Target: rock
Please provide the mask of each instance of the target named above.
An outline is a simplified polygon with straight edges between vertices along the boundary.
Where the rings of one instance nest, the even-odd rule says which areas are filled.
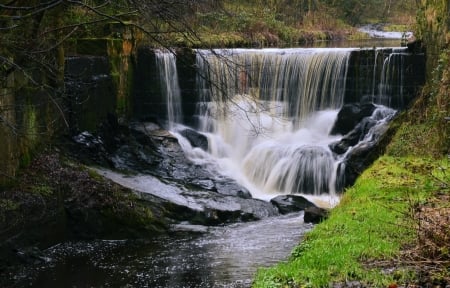
[[[86,131],[84,131],[77,135],[73,136],[73,141],[74,141],[78,144],[90,149],[101,149],[103,144],[102,140],[98,137],[97,137]]]
[[[346,187],[353,185],[359,175],[377,159],[386,144],[382,140],[382,136],[384,136],[388,128],[387,123],[382,123],[374,127],[375,131],[373,131],[373,137],[367,141],[358,143],[345,157],[344,161],[345,165],[343,181],[343,186]]]
[[[307,223],[311,223],[315,224],[319,223],[324,220],[328,217],[328,210],[316,206],[312,206],[307,208],[304,210],[304,222]]]
[[[205,151],[208,151],[208,140],[206,136],[192,129],[185,129],[179,132],[179,133],[188,140],[192,147],[196,147],[201,149]]]
[[[303,196],[295,195],[281,195],[271,199],[270,201],[274,206],[278,208],[279,212],[282,214],[287,214],[289,213],[302,211],[309,207],[314,207],[315,205],[304,197]]]
[[[412,53],[423,53],[425,49],[423,44],[421,40],[417,40],[413,35],[410,39],[409,37],[406,47],[407,46],[409,52]]]
[[[24,247],[26,248],[16,249],[14,251],[15,253],[20,262],[24,264],[39,264],[51,262],[52,260],[44,255],[44,253],[37,247]]]
[[[359,122],[365,117],[371,116],[373,112],[376,108],[374,104],[370,103],[359,105],[361,104],[355,103],[351,103],[349,104],[345,104],[338,113],[336,121],[333,126],[331,130],[330,135],[345,135],[354,129]]]
[[[377,122],[369,117],[364,117],[361,122],[357,124],[355,128],[348,133],[338,141],[330,144],[329,145],[330,150],[339,155],[345,153],[350,147],[354,146],[360,142],[363,139],[372,126],[373,127]]]
[[[187,158],[177,138],[167,131],[155,124],[147,123],[136,123],[127,128],[117,129],[126,134],[119,136],[120,141],[110,142],[103,141],[98,143],[95,149],[74,149],[77,159],[86,159],[110,171],[111,167],[120,173],[99,173],[117,183],[133,190],[139,196],[140,202],[145,206],[155,204],[164,211],[164,217],[168,223],[187,222],[191,224],[209,226],[244,221],[257,220],[270,216],[279,215],[278,210],[270,203],[252,198],[250,192],[234,180],[227,177],[221,176],[207,167],[195,164]],[[180,133],[187,138],[193,146],[208,150],[208,144],[206,136],[191,129],[185,129]],[[85,219],[84,214],[75,210],[69,215],[76,219]],[[92,142],[97,139],[94,135],[83,134],[84,137]],[[78,147],[86,146],[85,141],[74,141]],[[104,147],[105,143],[113,143],[115,147]],[[109,165],[105,165],[105,161],[96,161],[100,159],[108,159]],[[97,221],[95,216],[91,222]]]
[[[173,186],[171,191],[167,191],[163,194],[153,195],[149,192],[135,191],[142,201],[149,201],[154,202],[156,197],[163,197],[158,200],[160,206],[163,207],[169,218],[178,221],[192,225],[196,225],[211,226],[237,222],[259,220],[267,217],[279,215],[275,207],[270,203],[256,199],[245,199],[237,197],[222,195],[218,193],[212,193],[208,191],[182,191]],[[174,194],[169,197],[169,193]]]
[[[245,188],[240,185],[237,184],[234,180],[230,179],[225,179],[221,181],[216,181],[215,186],[216,189],[218,193],[225,195],[237,197],[245,199],[251,199],[252,197],[251,193]]]

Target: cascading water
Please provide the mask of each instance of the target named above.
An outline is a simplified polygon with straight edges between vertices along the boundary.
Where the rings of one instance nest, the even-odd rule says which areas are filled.
[[[197,77],[201,101],[212,101],[222,109],[227,107],[237,95],[246,95],[247,99],[258,105],[259,110],[275,113],[277,117],[290,117],[294,124],[314,111],[326,109],[337,109],[342,105],[345,89],[345,81],[351,49],[266,49],[260,50],[237,49],[233,50],[217,50],[212,53],[208,50],[202,50],[197,53],[197,65],[201,75]],[[239,100],[234,102],[242,105],[244,110],[249,108]],[[206,111],[199,111],[203,115]]]
[[[167,105],[167,113],[169,125],[171,125],[174,123],[179,123],[182,118],[181,100],[177,69],[175,60],[176,58],[174,54],[167,51],[157,50],[155,53],[156,60],[156,64],[159,70],[159,75],[161,90],[165,97]]]
[[[341,163],[347,154],[338,155],[330,150],[329,145],[339,140],[343,135],[330,136],[330,131],[336,119],[338,110],[344,102],[349,61],[353,48],[346,49],[268,49],[198,50],[196,64],[198,69],[197,86],[199,97],[197,116],[199,120],[198,130],[208,137],[208,151],[202,151],[198,148],[191,147],[187,141],[181,141],[187,154],[193,161],[203,165],[212,164],[219,172],[235,179],[250,190],[254,198],[269,199],[278,194],[293,194],[334,195],[340,189]],[[375,77],[376,67],[373,71],[373,87],[378,84],[378,89],[372,88],[373,93],[377,92],[384,96],[389,94],[389,79],[395,71],[396,52],[386,58],[379,81]],[[373,95],[372,100],[381,104],[387,104],[377,95]],[[392,116],[393,112],[384,118],[375,120],[381,123],[386,118]],[[371,129],[376,129],[377,125],[371,125]],[[362,137],[361,141],[370,141]]]
[[[403,95],[402,86],[397,87],[399,91],[392,91],[392,83],[398,82],[401,83],[404,77],[402,69],[398,69],[398,67],[402,67],[404,58],[403,59],[402,54],[403,50],[395,50],[384,59],[381,74],[378,92],[378,95],[375,96],[374,103],[381,104],[387,106],[391,106],[391,97],[388,97],[396,92],[399,96],[400,105],[403,106],[404,105],[402,97]]]

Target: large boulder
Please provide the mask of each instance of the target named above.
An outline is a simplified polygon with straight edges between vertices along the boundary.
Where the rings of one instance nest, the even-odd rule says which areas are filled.
[[[289,213],[302,211],[309,207],[313,207],[316,205],[315,204],[309,201],[309,200],[302,196],[298,195],[281,195],[271,199],[270,201],[274,206],[278,208],[279,212],[282,214],[287,214]]]
[[[347,152],[349,148],[354,146],[364,139],[364,138],[371,128],[376,124],[376,120],[366,117],[361,120],[361,122],[356,125],[354,129],[349,132],[338,141],[334,142],[329,145],[330,150],[339,155]]]
[[[345,135],[354,129],[361,120],[366,117],[371,116],[376,108],[375,104],[369,103],[364,104],[354,103],[350,103],[344,105],[338,113],[336,121],[333,126],[330,132],[330,135]]]
[[[371,136],[370,138],[360,142],[351,149],[345,156],[342,167],[339,168],[344,171],[341,171],[344,175],[342,182],[343,186],[346,187],[354,184],[356,178],[382,154],[391,136],[387,131],[389,127],[389,121],[381,121],[372,127]]]

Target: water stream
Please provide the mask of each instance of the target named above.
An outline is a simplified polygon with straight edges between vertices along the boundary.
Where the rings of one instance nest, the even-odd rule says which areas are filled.
[[[287,259],[292,249],[312,226],[303,223],[302,213],[270,218],[252,223],[240,223],[222,227],[190,227],[190,225],[178,225],[177,230],[187,229],[191,231],[197,229],[201,234],[191,232],[159,237],[149,241],[109,241],[69,242],[52,247],[46,251],[48,263],[27,271],[17,277],[19,287],[138,287],[164,288],[168,287],[179,288],[183,287],[198,288],[223,287],[250,287],[254,274],[258,268],[273,265],[283,259]]]

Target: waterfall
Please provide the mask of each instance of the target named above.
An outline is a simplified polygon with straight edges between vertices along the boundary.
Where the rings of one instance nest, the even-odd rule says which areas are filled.
[[[199,50],[197,54],[197,65],[201,74],[197,79],[202,101],[214,101],[221,108],[228,106],[230,102],[241,102],[237,98],[244,95],[262,110],[267,110],[280,116],[293,119],[294,123],[306,118],[312,112],[325,109],[337,109],[342,105],[345,91],[345,81],[351,49],[264,49],[260,50],[242,49],[232,50]],[[199,113],[204,114],[205,110]]]
[[[180,90],[178,82],[178,76],[176,64],[176,58],[174,54],[170,52],[166,51],[157,50],[155,53],[156,60],[156,64],[158,68],[161,90],[162,94],[165,96],[167,109],[167,116],[169,125],[173,125],[173,123],[180,123],[182,118],[181,98],[180,94]]]
[[[337,163],[335,157],[328,147],[328,143],[335,140],[329,133],[337,114],[337,110],[343,105],[349,59],[352,49],[236,49],[232,50],[198,50],[196,64],[199,70],[197,85],[200,96],[198,111],[200,122],[199,130],[209,137],[209,154],[221,164],[220,169],[246,185],[256,197],[263,198],[274,194],[297,193],[317,195],[335,193],[335,186]]]
[[[344,104],[350,59],[356,48],[304,49],[294,48],[290,49],[252,49],[196,50],[196,90],[198,94],[197,111],[195,116],[198,120],[196,129],[208,142],[206,151],[184,139],[179,139],[187,156],[196,163],[216,170],[218,174],[233,178],[248,189],[255,198],[268,199],[278,194],[292,194],[335,195],[342,187],[346,156],[352,148],[342,155],[330,150],[330,144],[344,139],[345,135],[329,135],[337,117],[338,111]],[[388,116],[380,116],[380,109],[391,104],[390,95],[402,87],[403,73],[399,67],[402,63],[403,49],[375,50],[375,66],[369,68],[368,91],[372,91],[372,100],[378,107],[370,119],[366,137],[361,137],[360,142],[373,142],[395,111],[391,109]],[[169,121],[178,122],[181,112],[176,69],[174,55],[166,53],[158,53],[161,77],[165,81],[165,90],[168,108]],[[180,138],[190,133],[181,133],[185,126],[172,127],[173,134]],[[382,60],[381,68],[377,63]]]

